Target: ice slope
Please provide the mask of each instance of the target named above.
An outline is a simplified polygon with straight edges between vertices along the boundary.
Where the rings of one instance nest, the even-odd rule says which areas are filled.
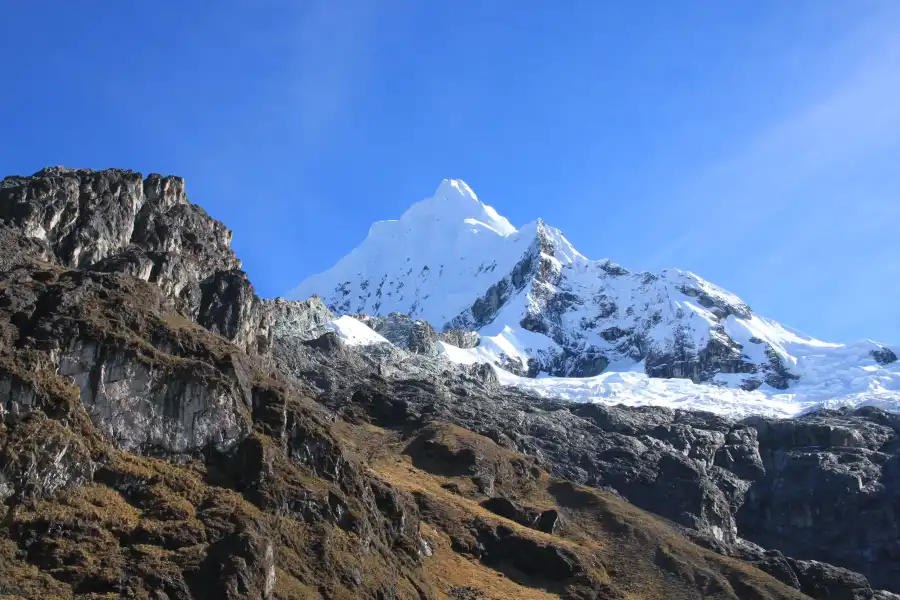
[[[450,327],[473,330],[480,334],[480,345],[461,353],[442,343],[446,356],[458,360],[487,362],[516,375],[538,375],[539,379],[523,379],[515,383],[539,393],[585,399],[629,396],[634,403],[647,394],[659,404],[686,398],[710,407],[723,402],[761,410],[760,398],[792,407],[772,409],[780,414],[825,402],[894,401],[897,391],[896,366],[878,364],[873,353],[886,350],[872,341],[846,346],[813,339],[754,313],[739,297],[691,273],[673,269],[656,274],[631,272],[607,260],[590,260],[576,250],[560,232],[539,220],[517,229],[491,207],[483,204],[464,182],[445,179],[432,197],[413,205],[398,220],[375,223],[363,243],[326,272],[307,279],[289,295],[300,300],[317,293],[334,313],[382,315],[397,311],[430,322],[438,331]]]

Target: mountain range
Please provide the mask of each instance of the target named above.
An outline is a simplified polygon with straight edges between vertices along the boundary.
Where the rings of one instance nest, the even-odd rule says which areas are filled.
[[[560,231],[539,220],[517,228],[479,198],[462,180],[444,180],[431,197],[414,204],[397,220],[376,222],[362,243],[325,272],[308,278],[288,294],[296,300],[319,295],[332,312],[370,322],[372,318],[402,315],[428,324],[440,335],[439,351],[455,362],[486,362],[498,367],[504,380],[543,394],[585,401],[618,401],[694,407],[734,414],[760,413],[790,416],[820,406],[873,404],[894,409],[900,408],[900,368],[894,348],[868,340],[848,345],[819,341],[756,313],[736,295],[689,272],[672,269],[657,273],[633,272],[609,260],[590,260],[576,250]]]
[[[361,598],[416,600],[591,600],[670,599],[899,600],[900,584],[900,414],[875,406],[813,407],[794,417],[760,415],[776,405],[776,381],[741,390],[753,373],[682,371],[698,380],[647,375],[647,356],[616,355],[592,335],[613,325],[567,331],[579,302],[553,304],[571,293],[593,309],[602,304],[573,285],[584,276],[587,289],[634,285],[635,295],[676,285],[704,292],[678,296],[679,307],[704,306],[728,332],[730,319],[756,322],[740,301],[688,274],[671,273],[647,283],[608,262],[591,263],[570,249],[560,234],[540,223],[515,231],[459,182],[441,186],[461,207],[449,223],[462,254],[471,257],[472,235],[488,248],[471,268],[445,260],[447,247],[409,244],[410,254],[384,253],[381,269],[349,282],[358,303],[363,281],[384,282],[381,307],[333,304],[335,315],[320,298],[260,299],[230,246],[232,232],[189,199],[182,178],[115,170],[53,168],[0,180],[0,597],[13,599],[274,600]],[[891,380],[888,347],[822,345],[798,336],[804,349],[819,348],[859,373],[856,390]],[[436,270],[413,316],[402,313],[412,279],[389,283],[396,259]],[[648,328],[655,353],[667,349],[669,328],[702,334],[702,322],[674,312]],[[632,292],[610,292],[620,329],[646,327],[628,309],[649,320],[664,307],[625,302]],[[446,224],[445,203],[427,202],[416,210],[437,244]],[[404,244],[396,224],[384,223],[373,234],[388,249]],[[810,374],[788,363],[785,395],[809,383]],[[519,354],[495,352],[502,340],[519,340]],[[493,310],[473,309],[484,284]],[[368,250],[347,263],[375,264]],[[759,379],[772,374],[748,357]],[[718,413],[700,410],[704,393]],[[453,285],[444,292],[440,264]],[[638,328],[617,339],[642,339]],[[511,373],[518,355],[524,375]],[[715,379],[738,374],[735,385]]]

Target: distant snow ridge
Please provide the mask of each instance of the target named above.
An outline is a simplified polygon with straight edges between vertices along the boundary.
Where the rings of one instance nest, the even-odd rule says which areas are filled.
[[[556,229],[538,220],[516,229],[493,208],[482,203],[468,185],[458,180],[444,180],[432,197],[412,205],[398,220],[375,222],[364,242],[324,273],[310,277],[289,294],[299,300],[317,293],[335,314],[381,316],[399,312],[432,325],[441,335],[437,350],[455,362],[487,362],[499,368],[502,381],[531,389],[537,394],[586,401],[610,399],[628,404],[659,404],[735,413],[793,414],[817,406],[873,404],[900,408],[900,371],[895,350],[871,341],[850,345],[833,344],[810,338],[755,314],[739,297],[688,272],[634,273],[610,261],[587,259]],[[472,337],[477,331],[477,346],[463,349],[450,342]]]

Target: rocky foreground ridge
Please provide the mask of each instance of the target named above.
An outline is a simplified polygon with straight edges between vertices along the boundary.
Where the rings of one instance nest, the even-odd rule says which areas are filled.
[[[890,598],[900,590],[900,417],[874,408],[818,412],[795,420],[731,420],[704,413],[566,404],[500,386],[491,367],[453,365],[436,356],[388,345],[348,347],[328,326],[332,316],[321,301],[260,300],[229,246],[231,232],[187,200],[182,179],[117,170],[96,171],[53,168],[0,183],[0,597],[41,598],[255,599],[322,598]],[[400,345],[426,344],[433,331],[405,326],[402,319],[370,323]]]

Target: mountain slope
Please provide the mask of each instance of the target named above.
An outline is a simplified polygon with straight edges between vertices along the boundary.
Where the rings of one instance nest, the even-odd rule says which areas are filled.
[[[774,575],[758,554],[736,560],[696,545],[678,529],[606,492],[555,478],[536,460],[478,434],[432,418],[409,420],[390,430],[373,422],[405,415],[366,401],[367,397],[399,399],[405,390],[382,377],[382,369],[354,347],[380,339],[350,317],[333,321],[321,302],[260,301],[229,248],[230,232],[186,199],[182,180],[125,172],[56,169],[0,181],[0,500],[0,597],[13,599],[270,600],[373,598],[456,600],[463,598],[719,598],[802,599],[804,562]],[[415,399],[434,405],[462,386],[480,394],[466,368],[435,370],[430,379],[406,380],[419,387]],[[829,567],[829,593],[847,588],[837,568]],[[852,588],[874,594],[866,578],[854,573]],[[339,412],[325,405],[336,396],[347,402]],[[473,485],[490,477],[490,488]]]
[[[734,418],[660,408],[607,407],[543,400],[513,386],[498,386],[497,372],[488,365],[455,365],[427,352],[438,344],[430,325],[395,316],[368,319],[334,318],[320,301],[260,300],[229,247],[230,232],[187,200],[181,179],[114,171],[54,169],[0,181],[0,423],[0,596],[7,598],[127,598],[180,600],[334,598],[476,599],[481,598],[851,598],[865,600],[897,598],[872,586],[900,590],[897,556],[899,417],[876,409],[824,411],[798,419]],[[468,336],[447,336],[465,346]]]
[[[632,272],[608,260],[590,260],[576,250],[560,232],[539,220],[516,229],[492,208],[482,203],[464,182],[445,179],[432,197],[413,205],[398,220],[375,223],[363,243],[326,272],[307,279],[289,294],[301,300],[317,293],[331,310],[341,315],[405,313],[443,332],[473,331],[479,334],[478,348],[457,348],[448,332],[441,347],[450,358],[463,362],[488,361],[518,377],[590,378],[620,372],[642,372],[653,378],[677,378],[769,395],[789,395],[808,385],[816,392],[808,404],[854,394],[875,393],[887,404],[900,403],[900,375],[893,350],[871,341],[848,346],[815,340],[756,314],[737,296],[691,273],[672,269],[658,274]],[[531,387],[551,393],[552,387],[536,381]]]

